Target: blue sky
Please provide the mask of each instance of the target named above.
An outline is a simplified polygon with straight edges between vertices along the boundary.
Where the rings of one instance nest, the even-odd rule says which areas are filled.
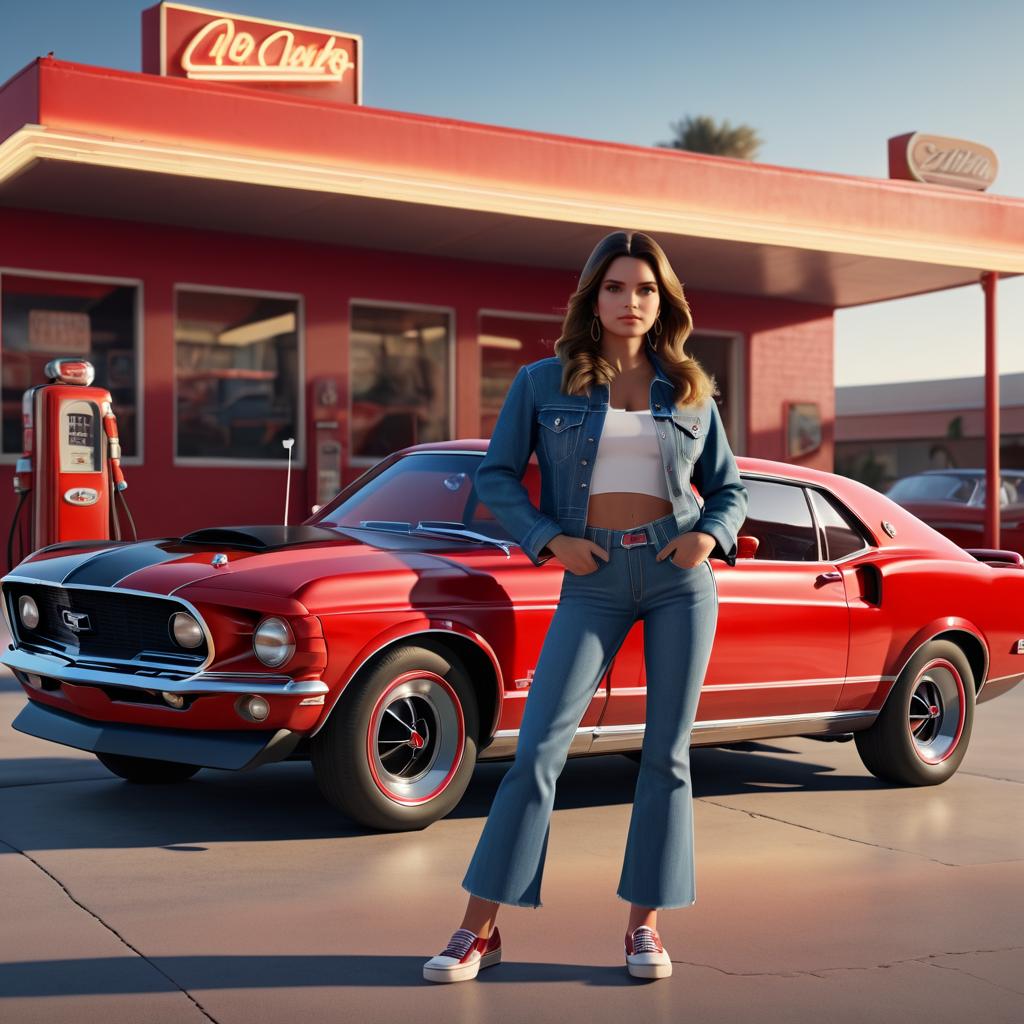
[[[210,7],[358,33],[365,39],[364,102],[372,106],[642,145],[669,139],[671,122],[691,114],[752,125],[763,140],[758,162],[885,178],[887,174],[886,138],[915,130],[973,140],[995,149],[1001,167],[990,192],[1024,198],[1024,62],[1019,51],[1024,32],[1024,5],[1017,0],[928,0],[837,2],[782,0],[775,2],[563,2],[519,0],[514,4],[459,0],[389,2],[385,0],[225,0]],[[984,367],[983,299],[980,286],[837,312],[836,385],[982,374]],[[140,69],[139,11],[150,4],[123,0],[0,0],[0,81],[51,49],[61,59],[131,70]],[[997,311],[1000,372],[1024,372],[1024,278],[1000,281]]]

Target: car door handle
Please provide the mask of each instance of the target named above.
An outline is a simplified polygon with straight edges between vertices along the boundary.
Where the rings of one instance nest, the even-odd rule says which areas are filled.
[[[841,582],[843,577],[839,571],[832,570],[830,571],[826,571],[818,574],[817,579],[823,582]]]

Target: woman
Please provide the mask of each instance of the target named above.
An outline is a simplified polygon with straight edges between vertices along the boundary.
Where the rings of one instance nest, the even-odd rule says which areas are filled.
[[[647,710],[641,762],[617,896],[631,904],[624,947],[627,967],[635,977],[666,977],[672,964],[656,930],[657,910],[695,903],[689,740],[717,623],[718,594],[708,557],[715,554],[735,564],[736,535],[746,515],[747,499],[713,396],[715,383],[682,349],[694,326],[683,289],[660,246],[645,233],[617,231],[605,237],[590,255],[569,304],[555,356],[521,367],[511,385],[475,481],[479,496],[537,566],[554,556],[565,568],[560,599],[537,662],[523,714],[514,763],[502,779],[462,885],[470,894],[464,918],[444,950],[424,965],[424,978],[435,981],[466,981],[502,958],[495,916],[500,903],[538,907],[555,787],[577,728],[612,659],[636,620],[643,619]],[[521,481],[530,453],[536,449],[541,470],[540,510],[530,502]],[[700,508],[690,487],[691,476],[705,502]]]

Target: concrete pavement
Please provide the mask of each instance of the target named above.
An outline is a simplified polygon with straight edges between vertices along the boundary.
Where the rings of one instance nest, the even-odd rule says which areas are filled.
[[[853,745],[799,739],[693,751],[698,898],[694,907],[661,911],[658,928],[675,964],[671,979],[639,982],[625,973],[621,947],[627,908],[615,895],[638,766],[620,755],[570,760],[560,780],[540,909],[503,907],[499,914],[505,960],[472,982],[443,986],[422,981],[421,967],[460,922],[465,896],[459,882],[506,764],[482,765],[454,815],[417,834],[372,834],[351,826],[320,799],[308,764],[287,763],[244,775],[206,770],[179,787],[138,788],[113,777],[90,755],[25,737],[8,726],[24,701],[20,687],[5,676],[0,681],[0,1019],[9,1024],[64,1021],[145,1024],[168,1022],[474,1021],[685,1021],[875,1022],[1024,1022],[1024,757],[1024,689],[978,707],[972,742],[960,771],[943,786],[904,790],[882,784],[863,769]]]

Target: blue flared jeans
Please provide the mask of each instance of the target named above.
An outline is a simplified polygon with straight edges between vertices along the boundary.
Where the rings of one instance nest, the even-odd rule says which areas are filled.
[[[617,895],[625,901],[654,909],[691,905],[696,899],[689,745],[692,728],[717,624],[719,599],[713,571],[707,560],[692,568],[679,568],[668,556],[657,562],[655,555],[678,534],[673,514],[627,531],[587,526],[585,535],[607,551],[610,557],[589,574],[565,572],[559,602],[542,646],[523,713],[514,762],[503,777],[462,883],[464,890],[484,899],[520,906],[538,907],[556,785],[577,728],[616,653],[636,620],[644,621],[644,658],[646,673],[646,720],[640,765]]]

